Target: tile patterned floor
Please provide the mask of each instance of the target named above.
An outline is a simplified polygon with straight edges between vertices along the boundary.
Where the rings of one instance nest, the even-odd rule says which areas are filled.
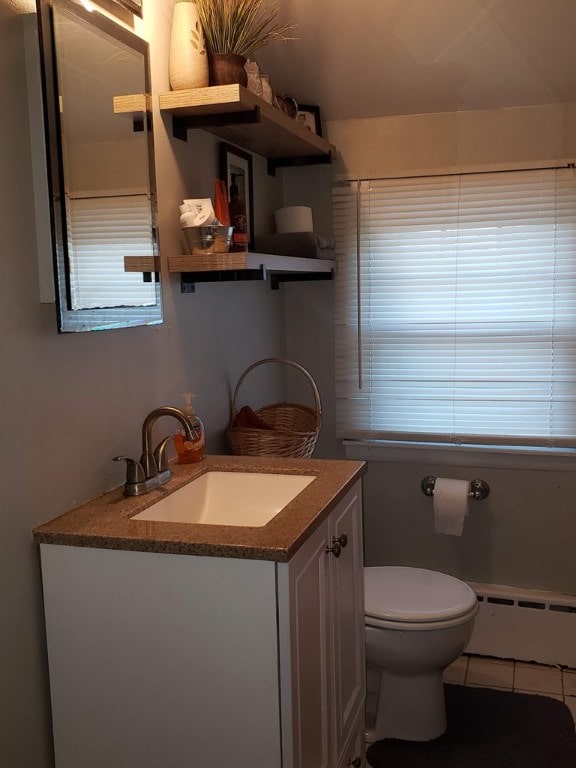
[[[463,655],[445,670],[444,678],[445,682],[470,686],[486,687],[523,693],[531,693],[545,695],[564,702],[570,710],[576,725],[576,670],[524,662]]]

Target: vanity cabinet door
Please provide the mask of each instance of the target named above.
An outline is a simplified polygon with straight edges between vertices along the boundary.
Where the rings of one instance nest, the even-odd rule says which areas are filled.
[[[302,546],[286,567],[279,567],[279,586],[280,606],[288,604],[289,625],[280,634],[280,659],[283,688],[282,700],[291,702],[290,712],[283,711],[284,754],[286,768],[336,768],[349,748],[353,733],[358,730],[359,717],[363,731],[364,681],[364,637],[363,566],[361,491],[359,482]]]
[[[288,741],[284,753],[292,753],[292,760],[286,763],[291,768],[331,768],[330,745],[332,731],[331,718],[332,713],[328,703],[331,699],[330,594],[328,582],[330,565],[326,552],[330,542],[328,522],[320,526],[290,560],[288,585],[289,598],[288,659],[288,685],[291,690],[291,728],[287,729]]]
[[[356,722],[353,727],[351,737],[346,745],[338,763],[336,768],[365,768],[367,764],[364,757],[366,751],[365,734],[365,716],[364,711],[360,712]]]
[[[331,601],[333,656],[335,742],[339,764],[359,714],[364,705],[365,695],[364,591],[363,586],[363,553],[361,487],[357,484],[332,514],[330,520],[332,541],[345,542],[338,559],[331,559]]]

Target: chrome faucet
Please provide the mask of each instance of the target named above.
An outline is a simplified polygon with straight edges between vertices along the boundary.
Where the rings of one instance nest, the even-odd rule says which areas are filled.
[[[126,460],[127,466],[126,481],[124,487],[124,495],[131,496],[143,495],[169,481],[172,475],[166,456],[166,448],[173,435],[168,435],[151,451],[152,439],[152,430],[155,423],[161,416],[171,416],[180,421],[188,439],[193,442],[194,438],[188,419],[182,410],[171,406],[161,406],[150,412],[145,418],[142,428],[142,454],[139,461],[130,457],[124,456],[114,457],[114,461]]]

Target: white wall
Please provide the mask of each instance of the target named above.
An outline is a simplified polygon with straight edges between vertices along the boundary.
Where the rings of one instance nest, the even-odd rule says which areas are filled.
[[[441,570],[471,580],[576,593],[574,492],[576,476],[572,460],[554,468],[545,461],[522,459],[511,467],[502,456],[472,458],[465,467],[463,453],[443,462],[438,453],[432,451],[407,459],[397,454],[391,462],[370,461],[364,485],[366,564],[405,564]],[[336,177],[365,178],[478,168],[552,164],[576,156],[576,104],[506,110],[389,117],[328,122],[328,138],[338,148],[338,160],[334,169]],[[323,365],[325,423],[332,427],[334,420],[333,388],[328,385],[334,373],[332,307],[332,285],[298,288],[288,304],[288,345],[293,357]],[[492,490],[489,500],[472,503],[462,539],[434,534],[432,501],[421,492],[420,481],[428,475],[487,480]],[[285,177],[286,193],[292,202],[313,205],[315,216],[325,224],[330,203],[311,182],[301,189],[293,176]],[[328,431],[320,442],[319,449],[334,456],[339,445]]]
[[[440,172],[458,172],[489,168],[512,169],[516,167],[555,165],[557,161],[576,158],[576,102],[494,110],[411,115],[336,121],[327,124],[329,139],[338,148],[338,162],[336,170],[339,177],[361,178],[412,175]]]
[[[33,209],[31,156],[28,122],[22,15],[33,10],[32,1],[0,0],[0,86],[3,107],[0,125],[0,220],[2,267],[0,302],[2,312],[0,398],[1,471],[0,560],[0,765],[4,768],[43,768],[52,764],[37,550],[30,543],[33,527],[121,483],[124,469],[111,461],[116,454],[139,455],[142,418],[158,404],[180,404],[182,391],[193,390],[208,433],[208,450],[213,453],[225,450],[224,434],[232,389],[244,368],[259,358],[285,354],[284,291],[271,291],[267,283],[198,284],[195,295],[180,294],[178,275],[164,278],[165,324],[158,326],[103,332],[58,335],[54,306],[40,304]],[[177,202],[184,196],[211,196],[217,168],[217,140],[202,131],[191,132],[187,145],[168,136],[169,123],[156,115],[155,129],[162,257],[179,251]],[[171,0],[146,2],[148,28],[156,30],[153,55],[155,93],[168,89],[166,52],[171,14]],[[281,182],[266,175],[265,161],[255,157],[256,225],[262,232],[271,226],[272,211],[281,204]],[[161,420],[156,427],[158,438],[175,427],[169,420]],[[260,383],[263,402],[270,402],[270,388],[264,378]]]
[[[322,406],[322,429],[319,436],[315,456],[326,458],[343,458],[342,446],[335,438],[335,381],[334,358],[334,281],[286,284],[287,351],[288,357],[301,363],[313,376],[321,396]],[[332,236],[331,189],[333,169],[329,164],[284,170],[284,205],[305,205],[312,208],[315,233],[325,236]],[[310,386],[300,377],[288,381],[291,401],[312,404]]]
[[[406,459],[397,454],[391,462],[370,461],[364,485],[366,561],[369,565],[400,564],[434,568],[471,580],[576,593],[576,569],[574,565],[575,522],[573,494],[576,476],[569,461],[554,469],[546,462],[522,460],[511,465],[501,457],[469,459],[466,466],[462,454],[445,462],[433,451]],[[576,156],[576,104],[507,110],[403,116],[328,122],[328,138],[339,149],[334,171],[335,178],[364,178],[467,169],[553,164]],[[292,357],[321,370],[325,429],[318,443],[319,455],[337,455],[342,449],[334,435],[333,284],[291,286],[287,306],[288,348]],[[488,500],[472,503],[462,539],[434,534],[432,501],[421,492],[420,480],[429,474],[466,479],[483,478],[493,489]],[[308,170],[305,184],[291,170],[284,178],[286,204],[311,204],[320,231],[327,232],[330,226],[330,198],[318,184],[318,171]]]
[[[177,276],[164,276],[165,323],[161,326],[99,333],[57,335],[54,306],[41,304],[38,299],[36,245],[32,207],[32,182],[21,15],[34,9],[32,0],[0,0],[0,86],[3,108],[0,124],[0,224],[3,272],[0,288],[2,313],[0,398],[2,513],[0,517],[0,607],[3,615],[0,636],[0,766],[8,768],[43,768],[51,765],[50,736],[37,554],[29,538],[33,527],[122,482],[122,469],[110,460],[119,453],[139,454],[140,425],[147,411],[160,404],[179,404],[181,391],[195,390],[198,409],[207,427],[209,452],[225,451],[224,435],[232,389],[242,371],[256,359],[277,355],[301,361],[312,373],[322,393],[324,418],[318,456],[340,455],[341,449],[334,437],[334,369],[331,283],[285,285],[278,293],[259,283],[201,284],[194,295],[181,295]],[[438,467],[432,460],[388,466],[372,462],[366,481],[366,532],[368,562],[406,562],[440,568],[472,578],[576,591],[572,551],[576,533],[572,512],[573,473],[476,468],[474,474],[491,482],[493,494],[460,542],[441,540],[430,531],[430,503],[418,487],[423,474],[461,474],[461,467]],[[354,172],[353,154],[360,152],[356,169],[398,172],[410,157],[412,165],[473,163],[475,140],[484,133],[480,123],[467,116],[460,118],[418,122],[418,130],[410,134],[406,123],[392,117],[369,125],[331,124],[327,128],[347,165],[337,165],[339,172]],[[183,196],[211,196],[217,161],[217,141],[204,131],[191,131],[187,145],[169,138],[170,121],[155,114],[155,130],[162,259],[180,249],[175,207]],[[285,203],[312,204],[318,232],[330,229],[329,168],[284,171]],[[167,52],[172,0],[148,0],[145,35],[154,30],[153,63],[154,92],[167,90]],[[256,231],[263,233],[272,228],[272,211],[282,203],[282,180],[268,178],[263,161],[255,157]],[[576,136],[564,118],[540,130],[543,137]],[[494,146],[517,147],[527,123],[516,132],[494,134]],[[272,381],[255,384],[263,402],[270,402]],[[502,151],[494,162],[522,159]],[[570,147],[550,141],[551,153]],[[158,432],[173,428],[168,422],[158,423]],[[471,127],[463,133],[462,120]]]

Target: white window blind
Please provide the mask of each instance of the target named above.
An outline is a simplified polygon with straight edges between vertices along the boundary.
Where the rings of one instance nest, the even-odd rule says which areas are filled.
[[[142,273],[124,272],[124,256],[154,256],[154,246],[150,204],[147,194],[125,195],[82,197],[68,197],[67,202],[67,229],[69,257],[71,304],[71,309],[86,309],[152,305],[157,302],[154,282],[143,282]]]
[[[354,182],[334,187],[334,220],[338,261],[336,315],[337,431],[340,437],[441,442],[537,445],[574,445],[576,438],[576,171],[560,169]]]

